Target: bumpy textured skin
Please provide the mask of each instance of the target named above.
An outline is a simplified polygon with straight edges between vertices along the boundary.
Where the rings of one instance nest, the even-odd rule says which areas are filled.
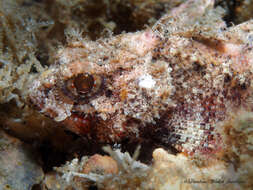
[[[199,152],[205,154],[212,154],[222,148],[222,139],[216,131],[220,123],[228,118],[230,113],[242,108],[246,110],[252,110],[252,59],[251,33],[253,26],[251,21],[227,29],[221,18],[222,10],[218,8],[213,9],[214,0],[194,1],[190,0],[163,17],[150,29],[134,33],[129,33],[95,41],[70,41],[68,45],[58,51],[57,56],[58,61],[40,76],[31,86],[29,96],[32,102],[46,115],[61,123],[68,129],[80,135],[102,142],[118,142],[124,138],[145,136],[147,132],[153,134],[154,138],[181,151],[188,153]]]

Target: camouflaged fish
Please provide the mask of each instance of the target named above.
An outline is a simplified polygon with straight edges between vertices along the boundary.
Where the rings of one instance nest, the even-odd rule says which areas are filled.
[[[164,145],[170,146],[181,152],[192,153],[196,152],[211,154],[222,148],[222,140],[216,129],[222,127],[222,123],[230,117],[231,113],[241,109],[252,110],[252,58],[253,54],[252,43],[253,21],[249,21],[238,26],[228,27],[222,19],[223,10],[218,7],[214,9],[214,0],[191,0],[172,10],[170,14],[163,16],[154,26],[143,31],[123,34],[95,41],[88,41],[84,39],[76,41],[70,41],[68,45],[57,52],[57,62],[34,81],[30,89],[29,96],[33,104],[37,106],[42,113],[61,123],[66,128],[79,135],[101,142],[118,142],[126,138],[152,138]]]

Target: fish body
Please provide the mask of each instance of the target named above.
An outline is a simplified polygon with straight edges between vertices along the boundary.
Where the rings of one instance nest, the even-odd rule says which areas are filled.
[[[57,62],[44,72],[32,83],[29,94],[30,101],[39,108],[42,113],[59,122],[66,128],[79,135],[101,142],[119,142],[125,138],[143,138],[147,132],[150,138],[154,138],[162,144],[172,146],[178,151],[191,154],[197,152],[205,154],[212,154],[222,149],[222,140],[216,129],[222,127],[222,123],[230,118],[230,113],[242,109],[252,111],[252,52],[251,34],[253,27],[253,22],[249,21],[240,25],[227,28],[221,17],[222,12],[219,8],[213,9],[214,0],[197,1],[188,1],[160,19],[153,27],[143,31],[118,35],[95,41],[88,41],[84,39],[77,41],[70,41],[66,47],[60,49],[57,53]]]

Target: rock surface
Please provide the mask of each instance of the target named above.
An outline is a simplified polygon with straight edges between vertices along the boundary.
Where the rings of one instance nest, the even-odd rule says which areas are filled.
[[[37,160],[33,150],[23,143],[17,139],[9,136],[1,130],[0,133],[0,189],[5,190],[25,190],[23,189],[29,190],[34,186],[32,185],[38,184],[43,180],[44,174]]]

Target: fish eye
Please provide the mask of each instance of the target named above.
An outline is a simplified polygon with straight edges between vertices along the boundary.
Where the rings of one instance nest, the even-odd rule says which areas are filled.
[[[93,76],[88,74],[80,74],[75,77],[74,76],[73,83],[73,84],[76,89],[77,93],[81,95],[86,94],[90,92],[94,86],[95,81],[94,80]]]
[[[71,98],[72,99],[78,100],[79,99],[91,97],[97,93],[101,88],[103,80],[101,76],[97,75],[94,74],[94,75],[86,73],[82,73],[84,74],[79,74],[70,78],[62,83],[64,84],[62,89],[64,94]]]

